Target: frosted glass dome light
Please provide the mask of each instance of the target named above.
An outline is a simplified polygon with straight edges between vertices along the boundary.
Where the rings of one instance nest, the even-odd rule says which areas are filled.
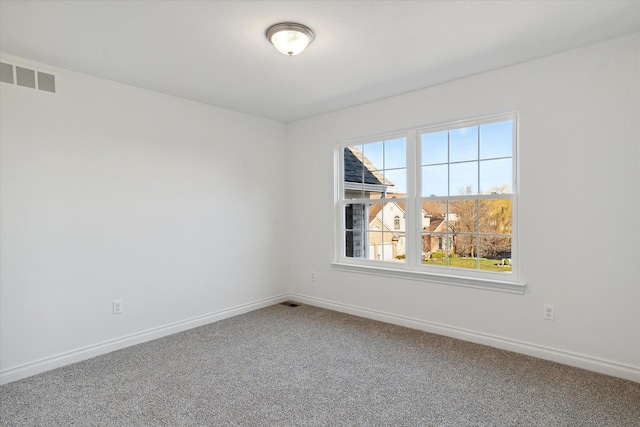
[[[277,50],[286,55],[291,56],[301,53],[314,39],[314,34],[309,28],[301,24],[287,22],[276,24],[267,29],[266,34],[267,39],[275,46]]]

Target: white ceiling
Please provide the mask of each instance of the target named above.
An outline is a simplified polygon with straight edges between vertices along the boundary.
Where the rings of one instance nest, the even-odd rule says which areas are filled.
[[[572,49],[640,31],[640,1],[166,1],[22,1],[0,0],[0,51],[7,54],[229,109],[286,122],[348,107]],[[287,58],[270,45],[263,34],[270,25],[284,21],[295,21],[310,26],[317,38],[302,55]]]

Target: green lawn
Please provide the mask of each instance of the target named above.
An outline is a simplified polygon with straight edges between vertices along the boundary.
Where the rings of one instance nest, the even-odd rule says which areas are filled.
[[[495,265],[500,263],[500,260],[487,259],[481,258],[480,261],[480,269],[486,271],[511,272],[511,265]],[[474,269],[477,267],[477,260],[474,258],[450,258],[449,263],[450,267]],[[430,259],[422,262],[427,265],[442,266],[446,265],[446,260],[441,258],[442,259]]]

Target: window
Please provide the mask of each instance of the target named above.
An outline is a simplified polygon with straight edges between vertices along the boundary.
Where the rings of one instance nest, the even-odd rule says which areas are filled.
[[[406,137],[401,137],[350,146],[341,147],[343,165],[341,174],[344,217],[344,257],[403,262],[399,248],[399,238],[404,236],[404,231],[400,230],[400,218],[393,213],[394,209],[405,210],[407,171]],[[357,201],[351,204],[350,200]],[[394,199],[387,202],[390,197]]]
[[[517,114],[508,114],[408,130],[397,134],[339,144],[336,151],[338,168],[337,174],[336,229],[336,265],[381,269],[422,275],[427,278],[431,275],[472,278],[492,282],[517,282],[516,237],[516,180]]]

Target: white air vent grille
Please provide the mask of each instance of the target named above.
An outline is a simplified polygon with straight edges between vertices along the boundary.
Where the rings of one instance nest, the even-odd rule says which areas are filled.
[[[0,82],[53,93],[56,93],[56,86],[55,75],[53,74],[17,65],[2,61],[0,64]]]

